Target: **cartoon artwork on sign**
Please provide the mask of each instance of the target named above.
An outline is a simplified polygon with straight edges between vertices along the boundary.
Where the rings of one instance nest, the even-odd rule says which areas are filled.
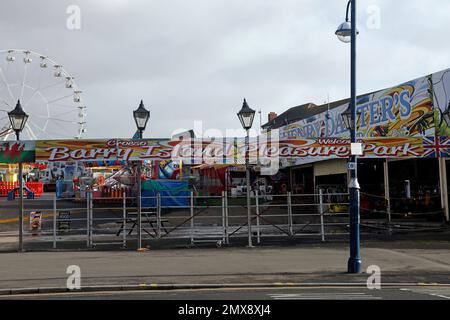
[[[449,137],[450,135],[450,124],[444,118],[444,114],[450,106],[450,68],[441,72],[433,74],[431,79],[433,86],[434,112],[435,121],[436,125],[436,136]]]
[[[434,119],[431,76],[427,76],[403,84],[398,86],[359,97],[357,101],[357,111],[358,115],[357,128],[357,136],[360,138],[434,136]],[[340,106],[306,119],[288,125],[280,129],[280,139],[332,137],[349,138],[349,133],[342,120],[342,114],[348,109],[349,103]]]

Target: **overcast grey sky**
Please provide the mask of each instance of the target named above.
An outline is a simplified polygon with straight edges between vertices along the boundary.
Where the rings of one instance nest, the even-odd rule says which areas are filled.
[[[245,96],[252,108],[262,110],[264,123],[270,110],[281,113],[290,107],[309,102],[322,104],[329,93],[331,101],[346,98],[349,94],[349,62],[350,46],[340,42],[334,35],[336,28],[345,18],[346,0],[86,0],[82,1],[44,0],[1,0],[0,5],[0,49],[23,48],[43,53],[62,63],[75,78],[83,92],[88,110],[86,138],[130,137],[136,129],[130,112],[138,106],[141,97],[151,112],[151,121],[145,137],[168,137],[177,128],[192,129],[195,120],[202,120],[204,129],[215,128],[222,130],[241,127],[236,115]],[[450,0],[359,0],[358,92],[363,93],[388,87],[449,67]],[[69,5],[78,5],[81,10],[81,30],[69,30],[66,26],[67,15],[66,10]],[[372,8],[380,9],[380,28],[367,27],[376,17]]]

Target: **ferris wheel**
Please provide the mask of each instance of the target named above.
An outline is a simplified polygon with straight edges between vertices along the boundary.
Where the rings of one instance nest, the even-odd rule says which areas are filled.
[[[28,50],[11,49],[7,50],[0,50],[0,141],[14,139],[14,133],[11,128],[8,112],[14,109],[19,100],[23,109],[29,116],[27,123],[21,134],[21,140],[81,139],[86,130],[86,107],[83,101],[81,92],[74,79],[61,64],[44,55]]]

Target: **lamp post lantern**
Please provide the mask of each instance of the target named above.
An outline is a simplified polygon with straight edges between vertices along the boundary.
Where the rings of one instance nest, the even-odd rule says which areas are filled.
[[[361,113],[357,112],[356,116],[356,120],[353,120],[352,117],[352,109],[350,105],[341,115],[341,119],[345,128],[349,131],[353,130],[354,127],[359,123],[360,119]]]
[[[8,113],[12,129],[16,132],[16,140],[19,141],[20,139],[20,134],[24,128],[28,119],[29,115],[24,112],[20,103],[20,100],[18,100],[15,109],[9,112]],[[19,191],[19,251],[23,251],[23,189],[23,165],[21,160],[19,160],[18,167]]]
[[[146,110],[143,103],[143,100],[142,99],[137,110],[136,108],[133,112],[133,116],[135,120],[137,128],[139,132],[139,139],[143,139],[143,132],[145,129],[147,125],[147,123],[150,117],[150,111]]]
[[[348,130],[352,130],[352,123],[351,112],[351,108],[349,105],[349,109],[348,107],[341,115],[341,117],[344,127]]]
[[[356,41],[358,32],[356,28],[356,0],[350,0],[347,5],[346,17],[346,21],[337,28],[336,34],[340,40],[346,43],[351,42],[351,93],[350,108],[342,115],[344,123],[350,131],[351,143],[354,144],[357,142],[356,135],[356,122],[357,118],[356,105],[357,101],[356,86]],[[357,176],[357,155],[352,154],[349,159],[348,168],[350,172],[349,195],[350,193],[350,256],[348,262],[348,273],[361,273],[360,242],[360,196],[359,192],[360,188]],[[349,20],[349,9],[351,9],[350,23]]]
[[[12,129],[15,131],[17,140],[19,140],[21,131],[23,130],[25,126],[29,116],[23,110],[19,99],[15,107],[12,111],[8,112],[8,117],[9,117]]]
[[[248,227],[248,247],[253,247],[252,243],[251,218],[251,202],[250,193],[251,189],[250,184],[250,172],[249,149],[249,130],[251,129],[255,114],[255,110],[251,109],[248,105],[245,98],[241,109],[237,114],[242,126],[246,130],[245,151],[245,156],[246,178],[247,209]]]
[[[137,201],[138,215],[137,213],[138,235],[138,239],[137,248],[139,251],[142,247],[142,216],[141,218],[142,210],[142,191],[141,178],[142,172],[141,159],[137,163],[137,173],[136,171],[138,190]],[[137,110],[133,110],[133,115],[139,134],[139,139],[143,139],[143,133],[147,125],[148,121],[150,117],[150,112],[144,106],[142,99]]]
[[[352,5],[352,0],[350,0],[347,5],[346,14],[346,21],[339,25],[335,33],[339,40],[345,43],[349,43],[352,42],[352,24],[349,17],[349,12],[350,8]],[[357,34],[358,36],[359,32],[356,28],[356,36]],[[351,19],[353,20],[356,22],[356,19]],[[355,24],[355,29],[356,27],[356,23]]]

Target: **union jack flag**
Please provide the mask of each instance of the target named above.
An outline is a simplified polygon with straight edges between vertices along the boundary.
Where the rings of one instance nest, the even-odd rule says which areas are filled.
[[[450,137],[423,137],[423,144],[424,150],[423,157],[428,158],[437,158],[446,157],[444,158],[450,157]]]
[[[440,157],[447,158],[449,158],[450,156],[450,137],[439,137],[440,151]]]

